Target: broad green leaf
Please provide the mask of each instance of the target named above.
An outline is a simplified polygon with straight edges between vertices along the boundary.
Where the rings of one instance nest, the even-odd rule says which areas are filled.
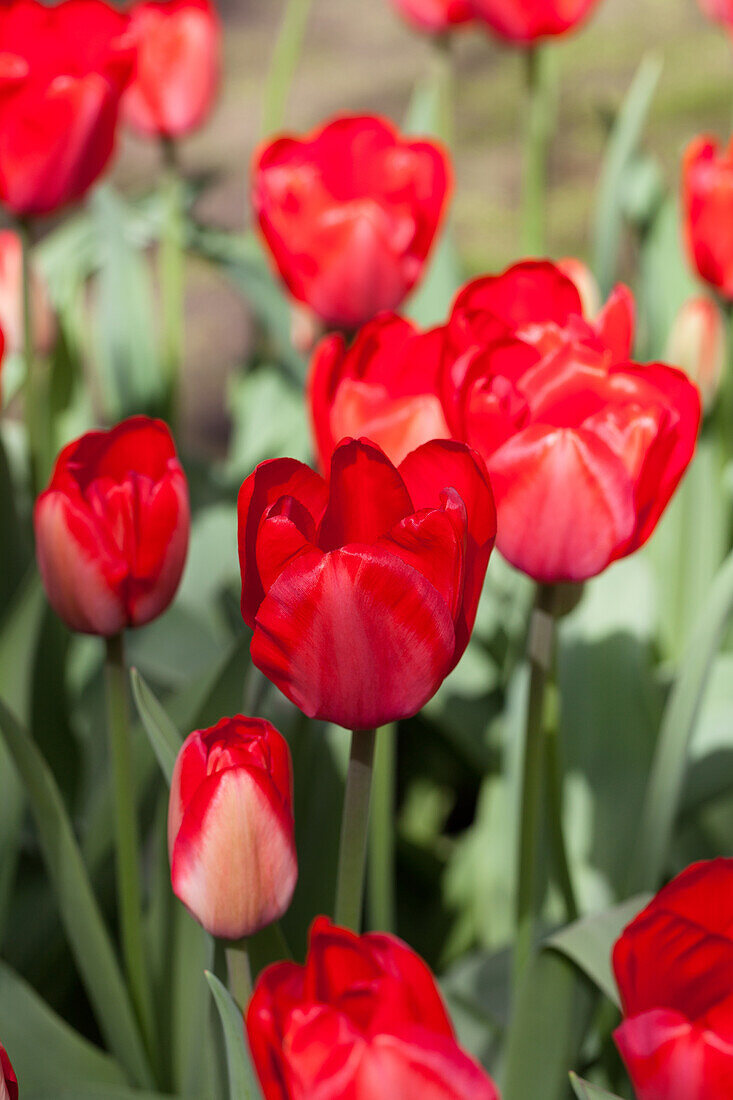
[[[671,328],[679,309],[687,298],[699,293],[699,286],[684,255],[681,211],[677,198],[670,197],[661,206],[644,240],[639,263],[640,276],[636,284],[637,302],[640,318],[641,353],[643,361],[664,359]]]
[[[248,374],[235,376],[229,386],[228,403],[232,419],[233,429],[226,469],[228,479],[239,485],[261,461],[276,457],[290,457],[306,462],[312,457],[312,447],[307,413],[301,388],[296,386],[279,371],[271,367],[260,367]]]
[[[713,665],[733,609],[733,552],[719,570],[692,632],[673,687],[665,708],[641,817],[635,830],[636,835],[629,878],[629,893],[655,889],[662,874],[681,798],[689,757],[689,748]]]
[[[574,962],[612,1002],[618,1005],[619,1001],[616,983],[612,972],[611,957],[614,944],[624,929],[642,910],[649,903],[650,895],[640,895],[604,912],[586,917],[559,931],[548,938],[545,945],[562,953]]]
[[[576,1074],[570,1073],[570,1080],[578,1100],[621,1100],[618,1097],[595,1085],[581,1079]]]
[[[173,937],[172,1028],[173,1081],[175,1092],[185,1097],[204,1095],[213,1097],[212,1068],[211,1002],[205,976],[206,971],[213,966],[214,952],[214,941],[193,919],[177,900],[173,909]]]
[[[230,1100],[256,1100],[261,1094],[256,1081],[244,1035],[244,1023],[242,1014],[226,988],[213,973],[207,972],[206,977],[219,1013],[225,1040],[229,1078]]]
[[[131,1079],[137,1084],[151,1084],[152,1076],[133,1011],[110,940],[95,898],[62,800],[50,770],[27,733],[20,726],[4,703],[0,702],[0,734],[24,785],[34,817],[48,875],[56,893],[61,917],[76,963],[106,1043],[125,1067]]]
[[[132,668],[130,674],[133,696],[142,722],[168,785],[170,785],[178,753],[182,743],[179,733],[155,695],[138,672],[136,668]]]
[[[42,1000],[35,990],[10,968],[0,962],[0,1031],[3,1043],[11,1054],[13,1065],[21,1083],[24,1097],[38,1090],[45,1090],[47,1095],[61,1082],[90,1083],[106,1087],[125,1083],[124,1073],[115,1061],[77,1033]]]

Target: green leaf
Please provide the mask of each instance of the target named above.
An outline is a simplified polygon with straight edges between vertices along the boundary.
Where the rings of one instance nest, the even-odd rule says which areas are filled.
[[[276,457],[290,457],[306,462],[311,458],[312,450],[308,420],[301,387],[296,386],[279,371],[271,367],[261,367],[246,375],[235,377],[229,385],[228,403],[232,418],[233,430],[226,470],[228,479],[238,486],[261,461]]]
[[[200,1095],[213,1097],[212,1073],[213,1069],[210,1000],[204,973],[213,965],[214,941],[193,919],[180,903],[175,901],[173,912],[172,1052],[175,1091],[186,1097]]]
[[[51,1086],[38,1090],[26,1091],[23,1086],[22,1100],[172,1100],[171,1096],[160,1093],[144,1092],[131,1088],[106,1085],[102,1087],[95,1085],[79,1084],[68,1087],[60,1086],[57,1082]],[[211,1100],[202,1095],[195,1100]]]
[[[628,891],[633,893],[656,888],[662,874],[681,798],[689,757],[689,748],[713,665],[733,609],[733,552],[723,564],[717,575],[698,617],[665,709],[641,817],[635,830],[637,839],[633,851]]]
[[[612,1002],[619,1006],[619,999],[611,964],[611,956],[614,945],[624,929],[642,910],[650,900],[650,895],[640,895],[601,913],[586,917],[555,933],[546,940],[546,946],[561,952],[577,965]]]
[[[152,1076],[133,1011],[112,946],[89,881],[64,805],[51,772],[29,736],[20,726],[4,703],[0,702],[0,733],[25,787],[35,821],[48,875],[56,892],[61,918],[80,974],[107,1045],[116,1055],[134,1082],[145,1085],[152,1083]]]
[[[206,972],[206,977],[219,1013],[224,1035],[227,1057],[230,1096],[231,1100],[257,1100],[260,1094],[245,1041],[243,1016],[226,988],[212,972]]]
[[[141,719],[166,781],[170,785],[178,753],[182,743],[180,735],[157,698],[136,669],[132,668],[130,674],[133,696]]]
[[[35,1090],[44,1090],[48,1096],[61,1080],[108,1086],[125,1083],[124,1074],[115,1061],[81,1036],[53,1011],[25,981],[10,968],[0,962],[0,1032],[22,1086],[24,1098]]]
[[[578,1100],[620,1100],[620,1098],[588,1082],[581,1079],[575,1074],[571,1072],[570,1080]]]

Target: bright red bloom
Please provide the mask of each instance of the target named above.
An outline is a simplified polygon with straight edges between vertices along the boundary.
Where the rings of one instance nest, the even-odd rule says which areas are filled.
[[[472,20],[473,15],[469,0],[392,0],[393,4],[404,18],[417,29],[432,34],[444,34]]]
[[[19,1093],[17,1079],[9,1058],[2,1044],[0,1044],[0,1100],[18,1100]]]
[[[406,944],[393,935],[372,933],[359,937],[319,916],[312,926],[307,960],[304,967],[287,961],[267,968],[259,978],[246,1017],[246,1030],[265,1100],[378,1100],[498,1100],[498,1094],[488,1075],[459,1047],[430,969]]]
[[[175,138],[189,134],[200,126],[210,113],[220,82],[221,24],[212,0],[144,0],[131,8],[131,32],[136,51],[135,70],[122,104],[125,121],[142,135]]]
[[[532,45],[540,39],[561,35],[573,29],[586,18],[598,0],[470,0],[475,17],[486,22],[495,33],[507,40],[520,45]]]
[[[140,416],[128,419],[107,432],[90,432],[61,450],[48,487],[37,499],[34,514],[38,564],[50,604],[72,630],[112,637],[127,627],[141,626],[161,614],[169,605],[178,586],[186,559],[190,524],[187,483],[166,424]]]
[[[446,153],[432,141],[406,141],[387,120],[376,117],[339,117],[305,138],[282,136],[266,144],[254,157],[252,202],[262,232],[280,274],[292,295],[307,305],[332,328],[356,329],[381,311],[398,307],[420,278],[446,208],[451,185],[451,171]]]
[[[328,470],[333,448],[342,438],[365,436],[381,447],[393,463],[400,463],[412,450],[433,439],[446,439],[451,437],[439,397],[444,341],[443,330],[437,329],[424,334],[417,331],[412,323],[393,314],[384,314],[362,328],[350,348],[339,333],[324,337],[314,353],[308,387],[312,424],[322,470]]]
[[[704,136],[696,139],[688,146],[683,163],[682,192],[686,241],[691,262],[701,277],[729,300],[733,300],[733,139],[726,150],[722,151],[714,138]]]
[[[457,298],[449,324],[450,361],[444,377],[444,408],[454,435],[475,448],[486,461],[498,510],[498,547],[508,561],[541,582],[583,581],[641,546],[648,539],[693,455],[700,418],[700,399],[696,388],[682,372],[661,364],[638,365],[628,361],[633,333],[633,302],[627,289],[619,286],[593,323],[584,319],[577,287],[549,262],[524,262],[497,277],[482,278],[468,285]]]
[[[624,1021],[615,1033],[616,1042],[627,1066],[638,1100],[728,1100],[733,1094],[733,859],[720,859],[691,866],[671,882],[625,930],[613,949],[613,966],[622,1001]]]
[[[262,463],[244,483],[239,494],[239,540],[243,618],[253,629],[252,660],[307,716],[332,721],[349,728],[368,729],[415,714],[434,693],[466,649],[497,527],[491,491],[482,461],[461,443],[434,441],[413,452],[396,469],[380,449],[367,440],[347,440],[334,450],[329,484],[307,466],[288,458]]]
[[[210,729],[195,731],[185,741],[178,756],[171,785],[168,824],[168,838],[173,890],[199,923],[212,935],[234,940],[251,935],[281,917],[290,904],[297,878],[292,801],[292,769],[289,749],[282,735],[266,720],[239,716],[223,719]]]
[[[107,166],[113,152],[120,99],[130,75],[133,58],[127,34],[128,18],[101,0],[66,0],[52,8],[34,0],[7,0],[0,12],[0,201],[20,217],[47,214],[82,197]]]

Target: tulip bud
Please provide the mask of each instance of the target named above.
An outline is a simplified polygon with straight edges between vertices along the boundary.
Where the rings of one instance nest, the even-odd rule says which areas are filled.
[[[688,299],[681,308],[676,318],[669,337],[667,359],[684,370],[688,376],[699,388],[705,411],[709,410],[718,394],[726,359],[726,336],[724,319],[720,308],[712,299],[701,296]]]
[[[6,339],[7,350],[12,353],[22,352],[24,348],[22,264],[22,245],[19,236],[11,230],[2,230],[0,234],[0,325]],[[55,320],[51,307],[45,283],[37,269],[33,268],[31,272],[31,303],[34,328],[33,337],[34,348],[37,353],[44,354],[50,351],[55,338]]]
[[[469,0],[476,18],[485,22],[494,33],[506,41],[518,46],[530,47],[540,40],[565,34],[574,29],[587,17],[597,4],[599,0]]]
[[[111,637],[128,627],[142,626],[162,613],[172,601],[183,571],[188,545],[190,518],[187,483],[166,424],[141,416],[128,419],[107,432],[90,432],[66,447],[58,457],[49,486],[36,501],[34,521],[39,569],[51,606],[72,630]]]
[[[0,1044],[0,1100],[18,1100],[19,1093],[17,1079],[9,1058],[2,1044]]]
[[[577,289],[581,299],[584,317],[590,320],[596,318],[600,311],[602,305],[600,288],[590,268],[583,261],[569,257],[558,261],[557,268],[573,282]]]
[[[428,34],[442,35],[455,29],[459,26],[468,23],[472,18],[472,10],[467,0],[393,0],[393,4],[406,21],[415,28]]]
[[[297,867],[292,806],[292,769],[289,749],[282,735],[266,720],[239,716],[222,719],[215,727],[190,734],[180,750],[172,779],[168,823],[168,838],[173,891],[200,924],[214,936],[236,940],[253,934],[282,916],[290,904],[297,878]]]

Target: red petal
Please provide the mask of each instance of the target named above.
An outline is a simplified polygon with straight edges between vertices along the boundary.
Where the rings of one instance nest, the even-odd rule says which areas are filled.
[[[370,1100],[377,1100],[381,1097],[417,1097],[421,1100],[499,1100],[498,1092],[488,1076],[454,1041],[419,1028],[406,1027],[400,1034],[380,1034],[373,1039],[359,1067],[357,1096]]]
[[[463,565],[465,550],[467,521],[465,506],[455,490],[447,490],[453,496],[454,518],[449,517],[443,510],[429,510],[419,512],[407,517],[394,527],[388,536],[379,541],[382,545],[425,576],[441,595],[449,608],[455,621],[461,606],[463,597]]]
[[[614,1038],[628,1069],[638,1100],[728,1100],[733,1093],[733,1047],[722,1042],[714,1033],[696,1027],[680,1013],[661,1008],[627,1020],[615,1031]]]
[[[480,278],[469,284],[461,292],[454,303],[453,314],[489,312],[513,332],[525,326],[550,322],[562,328],[573,315],[582,315],[582,303],[575,284],[553,264],[546,261],[525,261],[512,266],[500,275]]]
[[[601,341],[611,351],[613,363],[625,362],[630,358],[633,346],[635,327],[635,305],[634,298],[629,288],[620,283],[614,289],[605,305],[594,322],[594,327]]]
[[[328,551],[350,543],[371,543],[389,531],[395,524],[414,511],[410,496],[397,470],[381,450],[367,440],[350,440],[339,445],[332,455],[329,502],[320,527],[318,542],[321,548]]]

